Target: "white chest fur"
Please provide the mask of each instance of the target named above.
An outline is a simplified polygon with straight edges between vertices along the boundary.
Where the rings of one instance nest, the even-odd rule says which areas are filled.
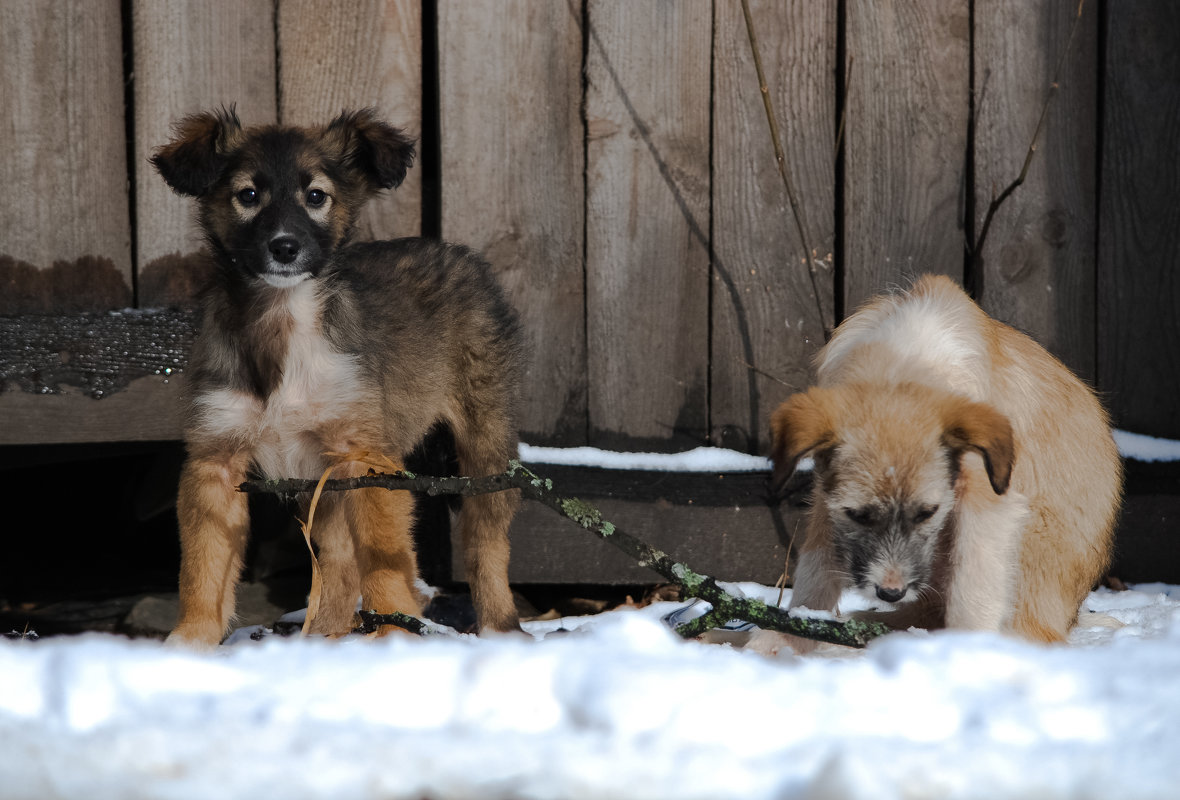
[[[222,388],[209,391],[198,398],[198,434],[230,439],[235,445],[249,451],[258,469],[268,477],[318,478],[325,466],[324,451],[347,449],[363,393],[356,358],[333,349],[323,336],[320,327],[320,304],[313,281],[307,281],[283,293],[291,319],[280,384],[264,399],[236,389]]]

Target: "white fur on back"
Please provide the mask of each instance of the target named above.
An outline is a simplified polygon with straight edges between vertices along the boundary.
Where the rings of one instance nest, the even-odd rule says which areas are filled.
[[[987,347],[979,332],[973,306],[969,299],[955,288],[951,292],[939,286],[937,291],[924,294],[901,293],[885,298],[860,310],[839,327],[832,339],[819,354],[817,365],[819,384],[826,385],[841,380],[843,372],[852,365],[858,366],[858,350],[866,345],[881,344],[888,348],[893,358],[876,366],[887,369],[908,380],[920,380],[925,376],[929,381],[978,401],[986,400],[989,390],[986,378],[989,372]]]
[[[323,451],[339,446],[323,440],[318,432],[329,427],[336,429],[351,416],[362,395],[355,357],[333,350],[319,331],[320,305],[315,281],[305,281],[287,292],[286,301],[294,321],[283,366],[283,381],[265,401],[249,393],[226,388],[206,393],[197,399],[203,433],[215,436],[232,436],[254,452],[256,466],[267,477],[319,478],[324,468]]]

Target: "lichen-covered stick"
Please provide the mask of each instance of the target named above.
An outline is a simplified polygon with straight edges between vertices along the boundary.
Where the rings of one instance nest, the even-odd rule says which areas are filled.
[[[326,481],[322,491],[340,491],[375,487],[423,492],[432,496],[447,494],[467,496],[499,491],[519,490],[524,497],[539,502],[628,554],[641,566],[651,569],[682,588],[685,594],[709,602],[711,611],[678,627],[676,632],[685,637],[697,636],[732,619],[744,620],[764,629],[780,631],[804,638],[854,647],[863,647],[872,639],[889,632],[889,628],[878,623],[804,618],[789,615],[786,610],[756,600],[735,597],[719,586],[714,578],[697,572],[604,520],[599,510],[585,501],[556,495],[550,480],[538,476],[517,461],[512,461],[507,473],[479,478],[421,476],[406,472],[382,473]],[[248,481],[239,487],[244,492],[292,494],[314,490],[316,482],[296,479]],[[393,624],[411,628],[399,621],[369,616],[367,624]]]

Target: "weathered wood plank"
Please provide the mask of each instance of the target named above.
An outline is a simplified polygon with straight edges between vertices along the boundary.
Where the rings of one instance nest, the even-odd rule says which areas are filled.
[[[0,3],[0,87],[5,120],[0,127],[0,218],[4,219],[0,253],[0,313],[53,312],[123,308],[132,302],[131,231],[126,175],[127,163],[122,68],[122,32],[119,0],[79,4],[68,0]]]
[[[152,0],[131,0],[135,81],[134,86],[134,172],[138,242],[137,262],[140,306],[149,307],[188,303],[207,275],[208,263],[198,254],[203,245],[196,223],[193,201],[173,194],[148,161],[154,150],[169,140],[173,123],[182,116],[222,105],[235,104],[244,124],[262,124],[276,121],[274,23],[273,0],[180,0],[163,4]]]
[[[802,518],[802,510],[785,504],[771,508],[766,501],[767,473],[741,473],[718,475],[620,471],[535,465],[536,472],[553,480],[555,491],[564,496],[575,496],[594,505],[615,526],[701,571],[723,580],[754,580],[773,585],[785,569],[789,542]],[[623,553],[538,503],[524,503],[513,524],[510,580],[522,584],[571,583],[616,585],[661,583],[659,575],[638,565]],[[461,545],[452,541],[453,578],[464,581]]]
[[[1180,257],[1180,160],[1176,157],[1180,136],[1180,5],[1166,0],[1139,0],[1108,5],[1107,12],[1098,261],[1098,382],[1119,425],[1140,432],[1180,439],[1180,345],[1180,281],[1176,278]]]
[[[133,380],[128,386],[101,399],[96,399],[72,386],[52,395],[34,394],[18,390],[0,391],[0,445],[100,443],[135,441],[168,441],[181,439],[182,388],[179,379],[153,376]]]
[[[824,339],[823,324],[834,320],[832,254],[835,229],[835,142],[837,126],[835,104],[836,2],[762,0],[749,4],[785,156],[809,241],[820,266],[820,316],[784,185],[780,177],[742,9],[736,1],[715,4],[713,152],[714,282],[712,297],[712,440],[731,449],[759,452],[767,450],[769,413],[789,394],[810,384],[810,360]]]
[[[988,232],[984,248],[981,303],[988,312],[1032,335],[1085,379],[1093,381],[1095,362],[1095,289],[1097,33],[1097,3],[1087,3],[1077,21],[1077,3],[1052,0],[1030,3],[1019,0],[976,0],[975,11],[976,136],[975,141],[975,212],[977,233],[993,199],[1018,177],[1047,98],[1053,95],[1026,180],[1001,206]],[[1052,93],[1051,84],[1064,53],[1060,88]]]
[[[1176,521],[1180,516],[1180,462],[1145,463],[1127,460],[1125,464],[1125,496],[1116,534],[1115,556],[1109,573],[1126,582],[1180,582],[1180,548],[1175,547]]]
[[[583,259],[584,193],[580,9],[570,3],[521,1],[489,3],[443,0],[438,7],[442,176],[441,207],[443,237],[481,249],[492,262],[520,312],[531,351],[531,363],[524,381],[522,427],[529,441],[572,444],[586,441],[586,360]]]
[[[617,471],[535,465],[533,471],[553,479],[556,491],[588,501],[618,527],[701,571],[725,580],[751,580],[772,586],[781,575],[792,539],[801,531],[806,508],[785,503],[773,508],[764,501],[766,474],[700,475]],[[655,584],[663,581],[657,574],[638,566],[616,549],[539,504],[525,503],[513,524],[511,578],[515,584]],[[1180,579],[1180,552],[1169,545],[1174,535],[1174,519],[1180,508],[1180,473],[1174,464],[1146,464],[1127,462],[1127,499],[1116,534],[1116,557],[1109,574],[1129,582],[1174,581]],[[452,541],[451,574],[456,581],[464,580],[460,543]]]
[[[0,444],[35,444],[176,439],[180,437],[180,395],[176,381],[187,363],[195,331],[194,313],[181,311],[131,312],[94,314],[0,316]]]
[[[422,3],[418,0],[281,0],[277,3],[279,63],[279,118],[284,124],[321,125],[346,109],[373,107],[388,121],[417,138],[421,135],[422,99]],[[421,168],[414,168],[400,187],[371,200],[357,223],[357,239],[380,239],[418,235],[421,231]]]
[[[588,5],[587,116],[587,311],[589,425],[593,444],[611,447],[633,444],[636,440],[677,444],[702,441],[707,437],[709,242],[709,93],[712,20],[708,1],[636,3],[619,0],[591,0]]]
[[[963,201],[968,124],[969,16],[967,0],[930,3],[923,0],[849,0],[847,7],[847,56],[852,60],[847,116],[844,198],[844,299],[847,313],[870,296],[913,275],[931,272],[962,278],[964,261]]]

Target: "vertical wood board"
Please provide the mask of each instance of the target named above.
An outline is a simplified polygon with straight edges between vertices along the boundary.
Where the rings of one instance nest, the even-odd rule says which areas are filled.
[[[4,118],[0,126],[0,186],[0,214],[4,221],[0,252],[0,311],[5,313],[98,310],[125,307],[131,303],[131,250],[122,65],[122,31],[119,1],[105,0],[82,4],[63,0],[0,3],[0,89]]]
[[[480,249],[492,263],[520,313],[530,350],[530,363],[524,379],[522,430],[531,442],[553,444],[584,444],[586,425],[586,350],[584,326],[584,189],[580,9],[571,3],[517,1],[488,3],[442,0],[438,6],[442,180],[441,207],[443,237]]]
[[[836,2],[761,0],[749,4],[786,162],[819,273],[821,319],[786,191],[778,169],[742,8],[738,3],[717,3],[715,7],[713,150],[714,282],[712,296],[712,440],[720,445],[758,453],[768,450],[768,416],[791,392],[805,389],[811,380],[810,361],[824,340],[823,320],[833,323],[833,268],[836,111],[835,100]]]
[[[588,5],[587,116],[587,329],[591,444],[620,447],[633,440],[700,442],[707,437],[708,309],[710,211],[709,190],[711,7],[708,1],[633,3],[624,0],[591,0]]]
[[[848,313],[867,298],[895,284],[907,285],[911,277],[925,273],[943,273],[961,280],[964,261],[963,199],[967,147],[969,54],[969,17],[967,0],[930,3],[925,0],[847,0],[847,57],[852,60],[847,111],[844,199],[845,307]]]
[[[1180,61],[1180,5],[1168,0],[1142,0],[1109,5],[1107,22],[1098,259],[1098,383],[1118,424],[1135,432],[1180,439],[1180,238]]]
[[[1076,3],[1053,0],[1031,3],[1021,0],[976,0],[975,11],[976,136],[974,145],[976,185],[976,236],[993,199],[1018,177],[1047,98],[1051,101],[1025,181],[1005,201],[995,215],[984,246],[981,304],[988,312],[1030,334],[1084,378],[1093,380],[1095,355],[1095,289],[1097,33],[1097,2],[1087,2],[1078,21]],[[1059,88],[1053,93],[1050,88],[1062,54],[1066,54]],[[1070,30],[1078,22],[1071,42]]]
[[[345,110],[374,107],[385,120],[418,139],[422,131],[422,3],[418,0],[280,0],[278,4],[279,118],[284,124],[323,125]],[[370,200],[357,223],[357,238],[368,240],[420,235],[422,182],[420,165],[416,162],[401,186]]]
[[[197,253],[204,245],[197,227],[193,199],[175,195],[149,163],[152,153],[171,138],[172,124],[185,115],[234,104],[244,126],[272,123],[276,120],[274,23],[274,8],[272,0],[179,0],[165,4],[149,0],[132,0],[133,19],[136,219],[141,306],[189,303],[207,274],[207,265]]]

